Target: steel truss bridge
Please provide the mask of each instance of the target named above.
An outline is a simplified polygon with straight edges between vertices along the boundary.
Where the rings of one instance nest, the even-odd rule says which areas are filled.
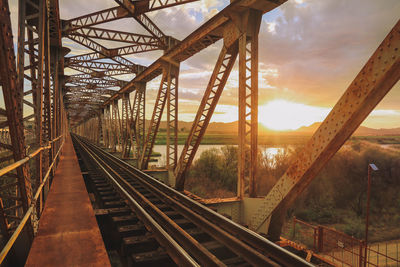
[[[237,221],[248,226],[254,232],[265,233],[273,240],[278,239],[286,210],[397,82],[400,77],[400,21],[396,24],[362,68],[312,137],[291,163],[289,168],[264,198],[258,198],[256,175],[257,170],[258,108],[258,68],[259,32],[262,15],[282,5],[286,0],[235,0],[182,40],[164,34],[161,25],[155,24],[147,13],[192,2],[197,0],[115,0],[114,7],[67,20],[60,19],[59,0],[18,0],[18,31],[12,34],[9,4],[7,0],[0,0],[0,83],[2,91],[0,154],[0,230],[3,247],[0,257],[1,261],[32,243],[57,166],[67,136],[73,131],[75,142],[80,144],[81,154],[99,161],[106,157],[95,143],[124,159],[135,159],[136,165],[134,172],[140,172],[140,179],[149,179],[142,171],[146,173],[163,115],[167,118],[166,129],[166,182],[171,190],[184,192],[186,176],[234,65],[238,60],[238,108],[239,112],[237,201],[247,206],[246,216],[238,216]],[[182,152],[178,153],[179,81],[180,64],[218,41],[223,43],[216,63],[210,77]],[[162,77],[157,94],[149,125],[145,124],[146,84],[157,77]],[[230,231],[239,241],[254,247],[271,245],[266,240],[254,238],[248,230],[227,224]],[[129,19],[138,23],[146,30],[146,35],[110,29],[106,24],[120,19]],[[143,66],[129,60],[127,56],[157,50],[163,54],[149,66]],[[280,251],[263,251],[266,247],[254,249],[265,253],[270,264],[297,265],[292,262],[285,262],[282,258],[292,257]],[[63,37],[89,49],[91,53],[69,56],[70,50],[62,45]],[[194,259],[207,265],[213,257],[200,248]],[[182,255],[173,254],[173,246],[164,239],[160,241],[177,264]],[[244,253],[246,262],[255,265],[259,264],[260,257]],[[127,81],[117,77],[126,74],[134,75],[133,80]],[[73,69],[78,74],[64,75],[65,68]],[[124,43],[121,47],[109,48],[110,42]],[[212,223],[214,214],[203,217]],[[13,35],[18,43],[14,47]],[[185,265],[194,263],[188,260]]]

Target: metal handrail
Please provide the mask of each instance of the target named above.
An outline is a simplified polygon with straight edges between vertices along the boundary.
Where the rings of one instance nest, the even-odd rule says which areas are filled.
[[[35,209],[37,201],[40,195],[43,188],[50,176],[51,171],[54,166],[57,159],[66,140],[63,140],[60,147],[46,173],[46,174],[36,192],[29,208],[16,229],[0,253],[0,266],[11,249],[27,222],[30,217]],[[23,159],[15,163],[0,170],[0,176],[20,166],[28,161],[32,158],[36,156],[40,151],[51,148],[51,145],[41,147],[31,154]],[[62,135],[50,141],[49,144],[54,142],[64,136]],[[20,165],[13,166],[18,163]],[[15,168],[10,169],[11,166]],[[3,172],[7,169],[7,172]]]
[[[39,148],[35,151],[24,158],[5,167],[1,169],[0,170],[0,177],[17,168],[28,162],[29,160],[33,158],[42,151],[44,150],[51,149],[51,144],[55,142],[62,137],[64,136],[62,135],[60,135],[60,136],[50,141],[49,142],[47,146],[43,146]]]

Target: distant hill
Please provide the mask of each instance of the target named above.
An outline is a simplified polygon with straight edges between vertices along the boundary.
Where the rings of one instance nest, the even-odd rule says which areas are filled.
[[[321,124],[321,122],[317,122],[309,126],[304,126],[296,130],[282,131],[274,131],[266,128],[261,125],[259,127],[259,134],[262,135],[312,135],[318,128]],[[212,134],[222,133],[231,134],[237,134],[238,125],[238,121],[228,123],[218,122],[213,122],[208,125],[207,133]],[[391,135],[400,135],[400,127],[387,129],[383,128],[379,129],[370,128],[363,126],[361,126],[356,130],[355,135],[360,136],[368,136]],[[189,132],[192,126],[192,122],[178,121],[178,127],[181,132]],[[162,121],[160,125],[161,129],[166,127],[166,121]],[[146,119],[146,127],[148,127],[150,121]]]
[[[376,129],[363,126],[361,126],[355,131],[354,135],[361,136],[369,136],[390,135],[400,135],[400,127],[396,128],[384,129],[386,128]],[[321,124],[321,122],[317,122],[307,127],[302,127],[294,131],[291,131],[292,133],[310,135],[314,133],[318,128]]]
[[[207,133],[228,133],[233,134],[237,133],[238,125],[238,121],[237,121],[229,123],[215,122],[210,123],[207,128]],[[178,127],[179,131],[184,132],[189,132],[192,126],[193,122],[178,121]],[[160,125],[160,129],[166,128],[167,122],[165,121],[161,121]],[[146,130],[148,126],[149,128],[150,120],[146,120]]]

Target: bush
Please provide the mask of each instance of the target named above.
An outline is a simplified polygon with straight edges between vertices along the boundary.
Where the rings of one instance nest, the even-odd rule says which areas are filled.
[[[210,149],[203,152],[198,160],[194,162],[190,170],[188,179],[187,188],[191,191],[204,197],[230,197],[236,195],[237,173],[237,148],[234,146],[225,146],[220,149]],[[201,191],[200,188],[204,188]]]

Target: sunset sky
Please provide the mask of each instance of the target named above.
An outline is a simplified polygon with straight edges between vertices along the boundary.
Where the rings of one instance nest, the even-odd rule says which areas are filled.
[[[318,121],[322,121],[347,87],[390,30],[400,18],[400,0],[290,0],[280,7],[263,16],[260,32],[259,45],[259,98],[260,122],[268,128],[277,130],[294,129],[311,124]],[[191,121],[194,117],[200,100],[216,61],[222,42],[220,41],[181,64],[179,84],[179,120]],[[165,33],[181,40],[224,7],[228,5],[230,1],[210,0],[196,2],[173,8],[148,13]],[[364,126],[376,128],[389,128],[400,127],[400,87],[399,82],[364,122]],[[214,115],[212,121],[229,122],[237,120],[238,116],[237,103],[237,91],[238,71],[235,65]],[[68,19],[117,5],[113,0],[60,0],[61,19]],[[141,26],[131,18],[103,25],[108,28],[145,33]],[[159,84],[160,77],[147,84],[147,97],[146,116],[150,119]],[[134,62],[147,66],[161,55],[161,50],[140,55],[126,57]],[[69,55],[90,52],[85,48],[75,44],[72,40],[63,38],[64,45],[74,49]],[[16,15],[17,1],[10,1],[15,39],[16,37]],[[134,76],[116,76],[120,79],[129,80]],[[66,74],[76,73],[67,69]],[[116,44],[109,43],[110,46],[121,46]]]

